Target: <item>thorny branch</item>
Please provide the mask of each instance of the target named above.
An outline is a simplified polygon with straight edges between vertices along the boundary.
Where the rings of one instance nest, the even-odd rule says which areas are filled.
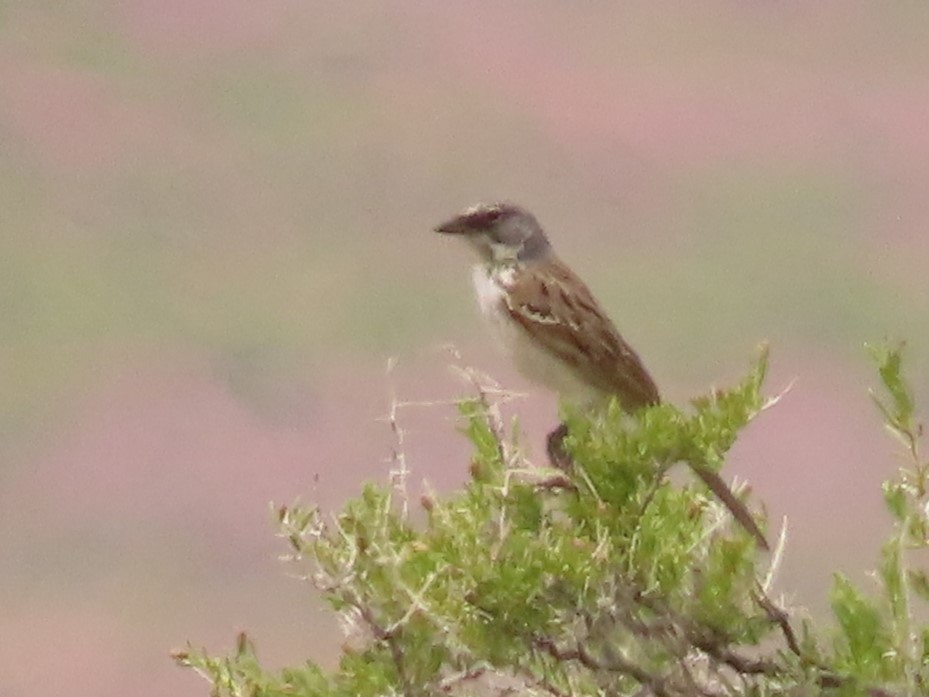
[[[420,693],[415,689],[407,674],[403,648],[399,640],[402,627],[396,624],[389,630],[383,627],[374,616],[373,609],[358,598],[348,600],[364,621],[376,640],[383,642],[388,647],[405,697],[414,697]]]
[[[669,697],[670,693],[666,691],[663,685],[663,679],[649,672],[640,666],[619,657],[615,657],[609,662],[601,661],[590,654],[582,644],[578,643],[575,649],[560,648],[550,637],[535,637],[532,642],[534,647],[559,661],[575,661],[591,671],[617,673],[629,676],[640,684],[649,686],[657,697]]]
[[[805,658],[795,633],[789,621],[789,616],[786,610],[775,604],[761,587],[758,587],[753,594],[755,601],[771,621],[778,626],[790,651],[795,654],[798,658],[804,659]]]

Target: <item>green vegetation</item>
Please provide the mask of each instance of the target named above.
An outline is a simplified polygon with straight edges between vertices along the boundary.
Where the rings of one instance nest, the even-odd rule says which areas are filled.
[[[837,576],[831,593],[834,625],[823,629],[769,593],[770,581],[784,543],[783,537],[770,560],[757,552],[753,542],[699,486],[673,487],[664,475],[677,462],[696,459],[718,467],[744,427],[775,402],[761,396],[767,358],[763,353],[741,385],[696,400],[687,412],[665,404],[628,417],[615,407],[595,422],[568,414],[576,470],[570,474],[525,466],[515,428],[509,433],[485,390],[460,405],[465,433],[475,448],[470,481],[462,491],[422,498],[423,516],[413,514],[401,455],[390,485],[369,485],[335,517],[305,505],[277,509],[280,530],[296,563],[308,566],[306,577],[340,614],[349,632],[338,668],[328,673],[312,662],[275,672],[262,668],[249,637],[242,635],[233,654],[219,657],[193,647],[176,655],[179,664],[194,668],[213,684],[213,694],[234,696],[511,694],[572,695],[918,695],[929,690],[929,626],[919,623],[917,605],[929,600],[929,576],[913,565],[913,554],[929,545],[929,464],[922,460],[913,400],[902,376],[900,349],[873,349],[886,396],[876,398],[888,428],[906,448],[906,462],[885,485],[885,501],[897,524],[879,559],[878,594],[870,598],[845,577]]]

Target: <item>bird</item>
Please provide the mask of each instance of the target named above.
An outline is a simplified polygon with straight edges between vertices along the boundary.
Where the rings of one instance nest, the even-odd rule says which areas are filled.
[[[658,387],[638,355],[624,339],[585,283],[558,257],[537,218],[525,208],[506,200],[475,204],[435,227],[435,232],[463,239],[477,257],[471,274],[478,305],[520,373],[533,382],[549,388],[564,401],[589,410],[600,408],[614,396],[628,413],[661,403]],[[767,540],[743,502],[738,499],[716,471],[688,462],[695,475],[715,494],[763,549],[769,549]],[[563,442],[569,431],[563,422],[547,436],[548,455],[554,465],[566,470],[571,463]]]

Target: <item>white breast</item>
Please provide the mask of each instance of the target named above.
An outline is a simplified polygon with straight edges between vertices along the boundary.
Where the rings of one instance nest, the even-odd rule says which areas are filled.
[[[600,396],[599,392],[579,379],[574,371],[532,340],[528,332],[511,317],[506,307],[506,285],[513,282],[514,269],[508,268],[493,270],[483,265],[473,267],[472,278],[481,312],[490,324],[498,341],[509,355],[520,372],[529,379],[543,385],[556,392],[560,397],[582,405],[593,402]]]
[[[479,305],[483,315],[492,321],[496,316],[505,314],[505,284],[512,281],[513,269],[504,269],[495,274],[487,265],[475,265],[472,270],[472,279]]]

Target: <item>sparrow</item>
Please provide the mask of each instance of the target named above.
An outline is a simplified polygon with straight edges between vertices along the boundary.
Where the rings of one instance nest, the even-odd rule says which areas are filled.
[[[556,255],[548,238],[535,216],[521,207],[507,201],[476,204],[437,226],[434,231],[463,239],[478,257],[471,274],[480,310],[523,376],[554,391],[561,399],[588,410],[600,409],[614,396],[624,410],[630,413],[661,402],[658,388],[637,353],[629,346],[583,281]],[[693,471],[723,503],[764,550],[769,545],[749,511],[716,472],[688,462]],[[548,454],[554,465],[564,469],[571,465],[563,443],[568,429],[562,423],[547,436]]]

